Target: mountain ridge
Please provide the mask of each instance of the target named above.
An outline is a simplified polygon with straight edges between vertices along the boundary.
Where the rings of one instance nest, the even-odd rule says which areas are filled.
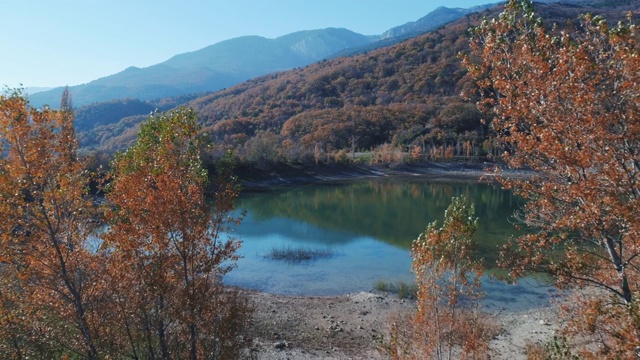
[[[187,92],[217,91],[265,74],[306,66],[315,62],[344,55],[348,49],[357,49],[362,48],[381,39],[382,35],[363,35],[344,28],[327,28],[312,30],[303,30],[270,39],[255,35],[244,36],[225,40],[198,50],[175,55],[163,62],[143,68],[129,67],[117,73],[97,79],[87,83],[69,87],[76,107],[92,103],[130,97],[144,100],[181,95]],[[36,106],[48,105],[56,107],[64,87],[58,87],[51,90],[35,93],[29,97],[32,104]],[[386,34],[386,45],[404,40],[403,38]],[[419,26],[412,23],[413,30],[404,31],[404,34],[414,34],[421,25],[424,30],[424,19]],[[434,26],[442,26],[441,16],[432,17],[428,21],[438,21]],[[169,66],[163,68],[166,73],[158,73],[162,66]],[[392,29],[401,32],[402,25]],[[462,11],[457,9],[457,13],[463,16]]]
[[[480,121],[483,117],[475,107],[473,99],[467,100],[459,95],[473,90],[473,85],[460,61],[458,53],[468,51],[469,26],[480,23],[482,19],[496,16],[503,7],[497,6],[455,21],[435,30],[395,45],[351,57],[333,58],[304,67],[257,77],[224,90],[204,95],[185,104],[197,112],[200,122],[220,153],[232,149],[245,160],[261,162],[266,160],[309,161],[318,153],[332,156],[339,150],[370,150],[386,144],[407,148],[417,146],[424,151],[434,151],[440,155],[445,146],[460,154],[464,147],[473,152],[495,150],[490,142],[485,144],[487,129]],[[549,27],[555,22],[566,27],[568,18],[575,20],[580,13],[591,12],[600,13],[613,23],[625,16],[621,8],[604,9],[557,4],[538,4],[535,9]],[[112,150],[123,149],[134,138],[130,132],[120,139],[112,137],[108,145]]]

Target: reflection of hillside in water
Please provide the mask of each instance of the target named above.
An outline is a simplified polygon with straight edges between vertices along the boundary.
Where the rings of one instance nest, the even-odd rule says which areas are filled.
[[[309,245],[325,245],[340,244],[355,240],[354,234],[315,225],[307,221],[281,217],[261,218],[260,220],[256,218],[251,210],[238,228],[238,234],[242,240],[243,236],[256,237],[262,237],[274,235],[278,235],[300,243],[309,243]]]
[[[347,241],[351,238],[348,233],[380,239],[388,243],[405,248],[410,248],[412,240],[425,230],[427,224],[436,219],[440,220],[452,197],[463,195],[476,205],[476,215],[481,218],[477,235],[481,255],[487,260],[494,260],[497,253],[496,246],[503,244],[514,231],[509,218],[519,203],[511,193],[478,182],[451,182],[408,179],[384,180],[379,179],[338,184],[319,184],[258,194],[244,194],[240,200],[238,208],[248,210],[249,216],[263,222],[258,232],[272,231],[296,238],[296,232],[317,233],[322,229],[334,230],[330,234],[316,235],[318,241],[334,242]],[[291,222],[286,219],[297,220],[302,222]]]

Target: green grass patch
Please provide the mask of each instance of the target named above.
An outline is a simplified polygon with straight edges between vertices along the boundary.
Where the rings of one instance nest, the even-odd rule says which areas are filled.
[[[416,299],[417,297],[418,286],[415,284],[408,284],[402,281],[393,283],[391,282],[386,282],[382,280],[378,280],[374,285],[374,288],[378,291],[388,293],[395,294],[401,299]]]
[[[279,246],[281,247],[274,246],[264,257],[272,260],[285,261],[291,263],[297,263],[315,260],[323,258],[329,258],[335,255],[334,249],[326,248],[315,248],[300,246],[295,247],[289,246]]]

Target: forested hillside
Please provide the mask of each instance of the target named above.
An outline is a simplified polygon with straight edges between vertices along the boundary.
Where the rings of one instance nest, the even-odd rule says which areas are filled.
[[[460,99],[460,92],[469,85],[457,54],[467,49],[468,38],[467,29],[479,16],[463,19],[444,28],[394,46],[357,56],[324,61],[307,67],[269,75],[251,80],[234,87],[193,100],[188,105],[196,110],[205,128],[220,149],[233,148],[250,160],[256,156],[265,157],[269,160],[309,160],[314,152],[330,153],[339,150],[367,150],[386,143],[397,145],[457,143],[461,139],[477,145],[482,142],[477,134],[482,134],[481,115],[472,103]]]
[[[119,142],[122,146],[118,148],[111,146],[112,139],[116,138],[126,133],[128,139],[133,140],[137,131],[139,123],[155,111],[165,111],[176,107],[198,97],[202,94],[187,94],[185,95],[145,101],[129,98],[108,101],[83,106],[75,110],[74,125],[76,129],[80,146],[86,148],[91,148],[121,150],[127,145]]]
[[[336,52],[370,43],[372,38],[343,29],[328,28],[324,29],[302,31],[271,39],[258,36],[244,36],[223,41],[195,51],[176,55],[164,62],[143,68],[132,66],[118,73],[71,87],[76,105],[85,105],[122,98],[135,98],[143,100],[175,96],[187,93],[216,91],[239,83],[253,77],[309,64],[327,58]],[[31,102],[37,106],[48,104],[55,106],[59,96],[60,88],[37,93],[29,97]]]
[[[377,151],[411,151],[414,155],[429,159],[459,156],[483,156],[499,150],[498,144],[494,144],[482,118],[490,118],[476,110],[472,83],[462,66],[459,54],[468,52],[469,28],[480,23],[482,19],[494,17],[503,9],[499,6],[483,12],[469,15],[439,29],[396,45],[351,57],[343,57],[284,72],[276,73],[254,79],[225,90],[203,96],[188,103],[198,114],[200,121],[216,146],[218,153],[232,148],[244,160],[251,162],[300,161],[317,163],[320,159],[345,160],[339,152]],[[600,14],[614,22],[622,18],[625,10],[637,8],[636,3],[615,4],[595,3],[591,6],[563,4],[536,4],[537,13],[549,24],[557,23],[565,27],[569,19],[575,19],[580,13],[591,12]],[[132,134],[102,142],[102,149],[111,150],[127,145]]]

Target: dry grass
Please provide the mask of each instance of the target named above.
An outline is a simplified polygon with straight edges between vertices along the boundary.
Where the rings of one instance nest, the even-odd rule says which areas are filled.
[[[288,262],[289,263],[297,263],[325,258],[329,258],[335,255],[334,249],[326,248],[313,248],[300,246],[296,247],[288,246],[282,246],[278,247],[274,246],[264,257],[268,259]]]

